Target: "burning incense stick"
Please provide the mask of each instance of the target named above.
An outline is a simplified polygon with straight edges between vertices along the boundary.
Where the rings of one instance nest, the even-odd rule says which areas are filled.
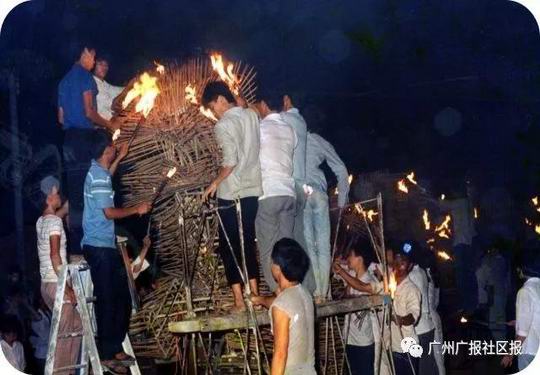
[[[149,217],[147,229],[147,235],[149,235],[151,226],[151,216],[153,209],[154,204],[161,194],[168,183],[172,177],[176,173],[177,169],[178,168],[174,167],[169,169],[166,175],[161,181],[153,196],[151,201],[151,205],[152,207],[148,213]]]

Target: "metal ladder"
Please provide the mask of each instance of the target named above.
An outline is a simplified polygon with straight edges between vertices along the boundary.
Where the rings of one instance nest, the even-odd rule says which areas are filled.
[[[93,297],[93,286],[90,273],[90,268],[86,262],[74,264],[69,264],[62,266],[58,280],[53,312],[52,316],[48,350],[44,374],[49,375],[65,372],[72,370],[78,370],[79,375],[85,375],[89,374],[89,363],[92,367],[92,373],[95,375],[101,375],[109,369],[101,363],[96,343],[97,328],[93,305],[95,301],[95,297]],[[59,334],[59,327],[62,314],[62,307],[64,303],[64,297],[67,280],[71,279],[72,286],[77,302],[77,310],[80,316],[82,324],[82,331],[62,334]],[[77,337],[82,335],[82,341],[80,355],[80,363],[70,366],[54,369],[55,356],[57,340],[61,340],[70,337]],[[123,344],[123,348],[126,353],[135,358],[132,346],[127,334]],[[136,360],[129,366],[132,375],[142,375]]]

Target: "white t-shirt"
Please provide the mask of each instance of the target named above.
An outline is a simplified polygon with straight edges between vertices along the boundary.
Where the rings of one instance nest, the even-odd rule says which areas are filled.
[[[275,196],[288,196],[295,197],[295,182],[293,176],[293,156],[297,141],[295,133],[291,125],[285,122],[279,113],[271,113],[264,118],[260,124],[260,136],[261,138],[259,155],[261,168],[263,191],[263,195],[259,199]]]
[[[347,344],[357,346],[368,346],[374,343],[373,329],[372,324],[372,314],[370,310],[362,310],[357,312],[348,314],[346,316],[344,325],[345,329],[344,334],[347,339]],[[358,279],[366,284],[370,284],[377,281],[367,271]],[[369,293],[362,292],[348,286],[349,295],[354,296],[366,295]],[[353,270],[348,270],[349,274],[354,277],[356,277]]]
[[[522,346],[523,354],[535,355],[538,353],[540,344],[540,278],[529,278],[518,292],[516,302],[516,335],[527,337]]]
[[[36,223],[38,257],[39,255],[41,282],[57,282],[57,277],[54,271],[51,260],[50,237],[54,235],[60,235],[60,256],[63,264],[67,264],[66,257],[66,237],[63,225],[62,219],[57,216],[49,214],[50,215],[41,216]]]
[[[106,81],[94,76],[98,91],[96,98],[97,106],[97,110],[101,117],[105,118],[106,120],[110,120],[113,114],[112,111],[112,104],[115,98],[123,91],[123,87],[115,86],[111,85]]]
[[[15,341],[11,347],[7,342],[3,341],[5,340],[0,340],[0,346],[6,359],[13,367],[22,372],[25,370],[26,365],[23,346],[19,341]]]
[[[398,284],[396,289],[393,303],[394,311],[398,316],[403,317],[412,314],[413,317],[416,323],[421,315],[421,294],[419,290],[407,276],[400,284]],[[401,342],[402,338],[411,337],[418,343],[418,337],[415,331],[414,324],[406,326],[399,326],[392,321],[391,325],[392,345],[392,351],[402,353]]]
[[[417,265],[415,265],[411,271],[408,276],[409,278],[416,286],[420,291],[421,295],[421,315],[419,320],[415,328],[417,334],[421,335],[427,333],[435,328],[431,316],[431,311],[429,295],[429,288],[427,274],[422,268]]]

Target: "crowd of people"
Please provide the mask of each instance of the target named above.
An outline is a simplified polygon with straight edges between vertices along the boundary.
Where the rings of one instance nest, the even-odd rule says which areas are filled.
[[[315,374],[315,306],[330,298],[332,274],[344,283],[346,296],[384,293],[384,270],[369,242],[357,241],[334,256],[331,251],[329,198],[326,178],[321,166],[325,161],[337,178],[339,213],[347,205],[349,186],[347,168],[329,142],[309,130],[291,95],[262,92],[250,107],[221,81],[207,83],[202,94],[202,104],[213,112],[218,120],[213,130],[222,154],[222,161],[217,175],[202,195],[205,200],[216,198],[216,211],[219,216],[219,253],[234,300],[230,313],[240,313],[252,305],[268,307],[274,338],[274,347],[271,366],[271,374]],[[99,354],[105,365],[116,373],[129,373],[125,363],[133,359],[121,349],[129,324],[131,301],[124,261],[116,247],[115,220],[148,213],[152,203],[144,202],[132,207],[116,207],[112,180],[120,162],[130,152],[127,143],[114,144],[110,133],[122,125],[113,117],[111,105],[122,89],[106,83],[108,61],[86,44],[81,49],[77,61],[59,84],[58,120],[65,131],[63,150],[66,171],[65,182],[69,203],[61,201],[59,180],[51,175],[41,181],[42,214],[36,222],[37,248],[40,263],[41,293],[34,307],[29,304],[16,283],[10,286],[2,327],[2,348],[9,362],[22,371],[26,366],[23,348],[18,337],[29,337],[33,346],[36,368],[43,370],[59,273],[64,265],[85,260],[90,267],[94,288]],[[411,240],[392,240],[387,243],[386,263],[396,279],[390,339],[391,357],[382,352],[380,343],[387,338],[383,333],[381,312],[368,310],[347,314],[344,325],[347,361],[352,374],[389,374],[393,365],[397,374],[442,375],[446,374],[442,346],[430,347],[433,342],[443,343],[443,328],[438,311],[439,297],[438,275],[434,253]],[[503,276],[505,264],[492,253],[483,260],[477,271],[466,259],[472,245],[473,230],[467,206],[455,199],[448,207],[454,220],[454,251],[457,266],[456,279],[462,312],[471,313],[488,303],[486,293],[491,285],[491,295],[505,299],[506,293],[493,293],[493,288],[500,289],[497,277]],[[528,364],[538,349],[540,325],[540,271],[537,254],[530,252],[522,270],[527,281],[517,296],[516,334],[526,350],[519,358],[520,369]],[[74,291],[67,285],[59,334],[81,331],[81,324]],[[54,368],[74,365],[79,357],[80,337],[58,338]],[[402,345],[402,339],[410,339],[422,349],[422,357],[412,356]],[[506,300],[496,299],[490,306],[495,321],[506,320],[500,311]],[[259,268],[272,295],[262,295],[259,291]],[[134,275],[142,271],[144,255],[138,260]],[[142,254],[152,245],[146,237]],[[505,357],[502,365],[509,366],[513,358]]]

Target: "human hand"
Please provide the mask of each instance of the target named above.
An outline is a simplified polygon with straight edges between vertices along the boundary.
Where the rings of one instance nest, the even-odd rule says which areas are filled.
[[[118,145],[117,146],[117,159],[121,160],[126,157],[129,151],[129,144],[128,142],[124,142]]]
[[[136,213],[141,216],[147,213],[151,210],[152,206],[150,202],[145,202],[138,204],[136,207]]]
[[[256,295],[251,295],[250,297],[250,301],[254,304],[252,305],[258,306],[263,305],[264,299],[264,297]]]
[[[144,237],[143,242],[143,248],[147,248],[146,249],[150,248],[151,244],[151,241],[149,236],[148,235]]]
[[[343,269],[339,263],[340,262],[336,259],[333,263],[332,268],[334,273],[336,274],[340,274],[343,270]]]
[[[137,274],[141,271],[143,263],[142,262],[138,264],[134,266],[133,265],[132,274]]]
[[[207,201],[214,196],[217,190],[218,185],[217,184],[214,180],[208,187],[205,191],[203,195],[203,201]]]
[[[500,363],[503,368],[507,368],[511,366],[513,361],[513,356],[511,355],[505,355],[502,359]]]

